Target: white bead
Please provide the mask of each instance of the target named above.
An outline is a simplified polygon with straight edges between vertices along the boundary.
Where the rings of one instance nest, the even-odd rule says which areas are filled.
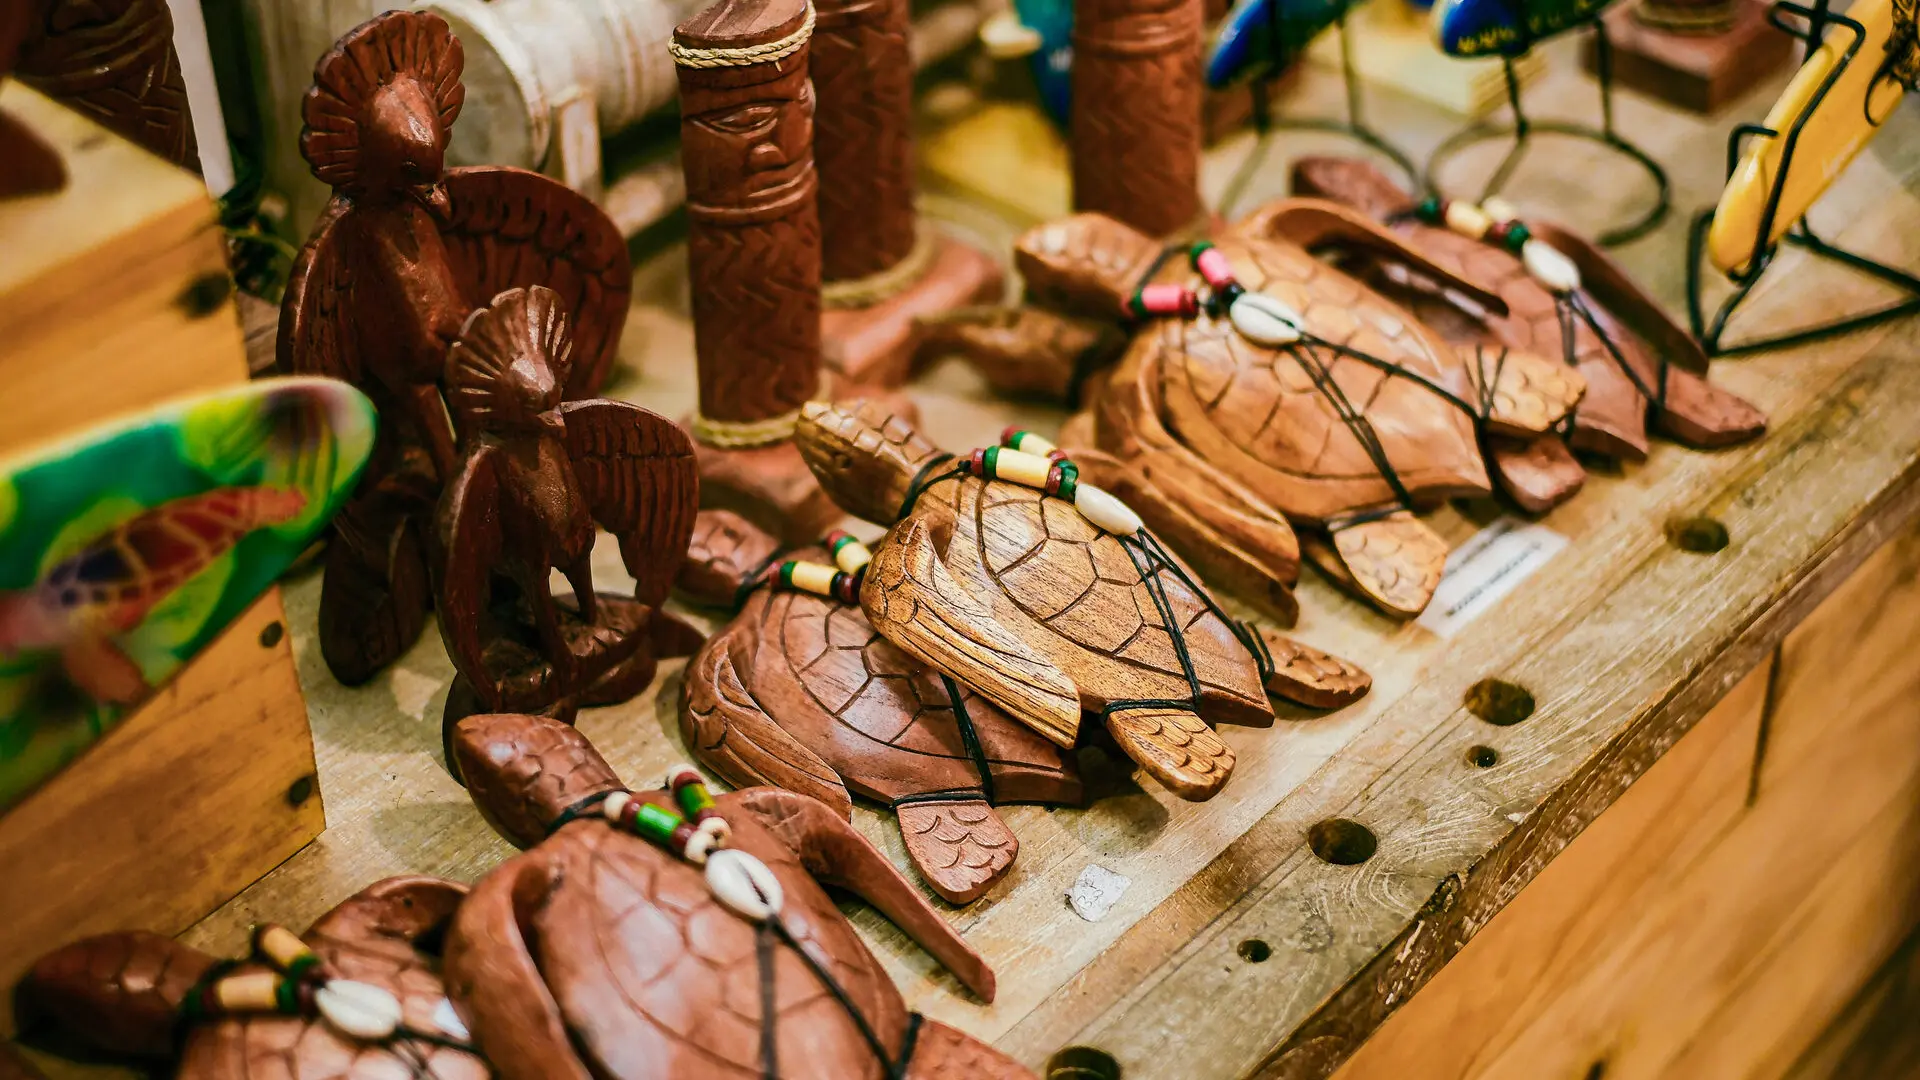
[[[402,1007],[397,998],[384,988],[361,982],[335,979],[327,982],[316,991],[314,1000],[319,1013],[337,1031],[350,1038],[370,1042],[385,1041],[396,1032],[402,1020]]]
[[[1277,347],[1297,342],[1301,337],[1301,316],[1286,304],[1264,293],[1248,292],[1235,299],[1229,311],[1229,317],[1236,330],[1247,339],[1257,344]]]
[[[1038,30],[1021,22],[1012,11],[1000,11],[982,23],[978,32],[978,39],[988,56],[997,60],[1013,59],[1028,56],[1038,51],[1045,44]]]
[[[1143,520],[1119,499],[1100,488],[1080,483],[1076,488],[1075,507],[1089,522],[1105,531],[1116,535],[1131,536],[1143,528]]]
[[[724,846],[731,838],[730,826],[725,819],[718,816],[712,816],[700,822],[696,827],[697,832],[712,834],[716,847]]]
[[[1543,287],[1556,294],[1569,293],[1581,287],[1581,276],[1577,265],[1566,255],[1540,239],[1527,239],[1522,248],[1522,260],[1528,271]]]
[[[716,837],[712,833],[696,830],[690,838],[682,854],[690,862],[697,866],[704,866],[709,860],[709,855],[719,848]]]
[[[1445,212],[1445,222],[1449,229],[1459,234],[1475,240],[1481,239],[1492,227],[1494,220],[1486,211],[1471,203],[1456,200],[1448,203]]]
[[[629,806],[633,797],[631,793],[623,791],[616,791],[605,799],[602,804],[602,812],[606,819],[617,823],[620,819],[622,812]]]
[[[1519,216],[1519,210],[1514,204],[1499,196],[1494,196],[1485,200],[1481,204],[1481,208],[1496,222],[1516,220]]]
[[[443,1033],[455,1039],[465,1041],[471,1039],[471,1033],[449,999],[441,998],[433,1009],[432,1018],[435,1025]]]
[[[1042,229],[1037,239],[1036,246],[1041,253],[1048,255],[1058,255],[1066,253],[1070,240],[1070,233],[1064,225],[1054,224]]]
[[[781,910],[783,895],[779,881],[762,862],[750,854],[731,848],[714,851],[706,864],[705,873],[709,888],[724,906],[750,920],[760,922],[778,914]]]

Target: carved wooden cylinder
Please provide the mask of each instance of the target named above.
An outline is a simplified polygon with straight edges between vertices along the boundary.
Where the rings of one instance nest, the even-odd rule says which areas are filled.
[[[553,148],[561,110],[577,100],[590,102],[601,133],[616,133],[672,100],[677,86],[667,46],[675,23],[696,8],[691,0],[430,0],[424,5],[444,15],[465,47],[467,99],[449,151],[449,161],[460,164],[503,164],[536,169],[545,167]]]
[[[1205,0],[1076,0],[1070,136],[1075,210],[1102,212],[1153,236],[1164,236],[1192,225],[1201,211],[1198,183],[1202,138],[1200,49]]]
[[[694,431],[708,443],[739,446],[778,442],[791,432],[791,415],[819,389],[821,243],[813,152],[813,97],[808,75],[808,44],[814,17],[806,0],[723,0],[675,28],[673,43],[681,96],[682,155],[687,191],[689,264],[699,386],[699,412]]]
[[[1738,0],[1644,0],[1633,9],[1634,18],[1644,25],[1671,33],[1702,35],[1718,34],[1733,28],[1739,8]]]
[[[820,185],[819,203],[824,281],[834,282],[868,277],[896,266],[912,252],[916,239],[911,125],[913,67],[909,53],[909,0],[816,0],[817,24],[811,47],[810,69],[819,106],[815,146]]]

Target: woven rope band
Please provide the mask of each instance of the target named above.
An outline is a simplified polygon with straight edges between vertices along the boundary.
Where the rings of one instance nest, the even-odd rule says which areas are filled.
[[[683,45],[676,41],[669,40],[669,48],[676,66],[694,68],[740,67],[779,61],[798,51],[808,43],[815,26],[814,6],[809,2],[802,24],[792,33],[775,41],[735,48],[701,48]]]
[[[700,443],[723,449],[749,448],[773,444],[790,439],[795,431],[800,413],[799,408],[767,418],[749,421],[732,421],[716,420],[705,416],[696,409],[687,422],[691,433]],[[827,381],[823,373],[819,386],[809,398],[824,398]]]
[[[822,283],[821,294],[823,306],[835,309],[864,308],[892,298],[916,284],[933,262],[936,246],[934,233],[924,219],[916,222],[915,242],[907,254],[894,264],[876,273],[858,278]]]

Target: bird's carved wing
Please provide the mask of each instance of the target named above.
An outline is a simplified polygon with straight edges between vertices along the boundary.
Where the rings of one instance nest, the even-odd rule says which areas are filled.
[[[441,226],[462,291],[478,307],[508,289],[542,285],[557,293],[571,318],[575,352],[566,392],[570,399],[590,398],[600,390],[611,368],[627,315],[631,289],[631,267],[624,237],[603,211],[586,197],[543,175],[500,165],[449,169],[443,180],[451,211]]]
[[[280,374],[324,376],[344,380],[356,386],[368,385],[350,320],[354,309],[353,280],[341,253],[336,224],[349,205],[336,196],[319,219],[308,242],[295,261],[282,303],[276,347],[276,366]]]
[[[884,542],[867,572],[861,594],[862,605],[875,629],[911,655],[956,678],[1059,745],[1071,747],[1076,741],[1082,711],[1077,687],[1058,667],[1033,651],[1022,639],[998,623],[993,612],[954,579],[937,552],[925,521],[909,518]]]
[[[698,477],[691,439],[675,423],[643,407],[624,402],[599,399],[565,404],[566,442],[572,466],[597,523],[617,538],[626,568],[637,582],[635,599],[654,606],[665,600],[688,547],[698,508]]]
[[[457,669],[468,676],[481,700],[491,708],[498,708],[499,686],[486,664],[483,625],[490,600],[490,575],[501,559],[503,545],[499,517],[499,478],[493,450],[483,449],[467,456],[442,498],[439,509],[438,538],[440,549],[434,560],[435,596],[443,642]]]

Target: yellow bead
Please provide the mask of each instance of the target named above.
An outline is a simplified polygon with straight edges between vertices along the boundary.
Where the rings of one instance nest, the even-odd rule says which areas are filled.
[[[995,468],[996,478],[1044,491],[1048,475],[1055,463],[1044,457],[1009,449],[1003,449],[998,452]]]
[[[249,1013],[274,1012],[277,1008],[277,990],[282,978],[274,972],[250,972],[221,978],[214,986],[214,995],[220,1010],[229,1013]]]
[[[834,553],[835,562],[840,570],[849,574],[854,574],[871,562],[873,557],[871,551],[862,543],[855,539],[842,544]]]
[[[1477,240],[1483,238],[1492,227],[1494,223],[1491,217],[1475,204],[1460,201],[1453,201],[1448,204],[1446,211],[1446,223],[1449,229],[1461,235]]]
[[[823,596],[832,596],[832,584],[837,571],[835,567],[815,562],[796,562],[793,566],[790,582],[793,588]]]
[[[297,962],[313,955],[305,943],[284,926],[266,925],[259,928],[254,943],[259,953],[281,971],[287,971]]]

